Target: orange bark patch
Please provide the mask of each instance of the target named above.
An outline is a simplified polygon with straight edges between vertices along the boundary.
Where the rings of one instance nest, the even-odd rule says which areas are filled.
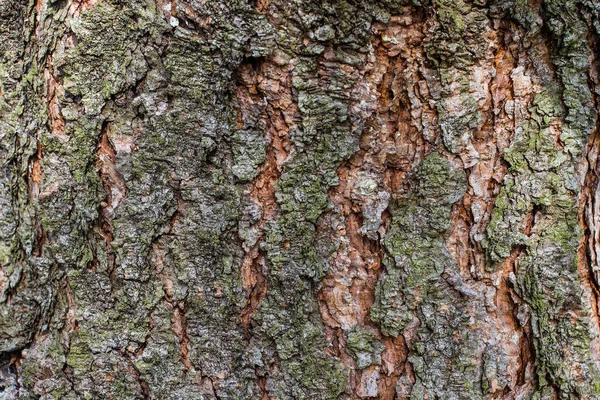
[[[62,87],[58,82],[53,74],[53,69],[52,58],[48,56],[47,63],[47,67],[44,71],[44,79],[46,83],[47,97],[50,122],[52,133],[53,135],[65,138],[64,132],[65,130],[65,122],[58,99],[59,95],[64,95],[64,91]]]
[[[264,238],[264,223],[275,218],[278,212],[274,187],[282,172],[283,165],[292,148],[288,138],[290,129],[297,119],[298,110],[293,98],[291,78],[292,65],[278,65],[270,58],[263,60],[251,60],[240,67],[238,76],[237,97],[239,106],[238,125],[239,129],[256,129],[263,130],[268,141],[266,158],[254,180],[250,184],[249,191],[250,199],[261,207],[261,218],[252,226],[258,233],[259,238],[252,244],[247,243],[243,245],[245,253],[242,265],[242,279],[244,289],[248,295],[248,303],[242,312],[241,321],[246,330],[250,320],[267,291],[267,281],[263,271],[264,267],[264,259],[259,250],[259,242]],[[259,114],[259,123],[245,117]]]
[[[181,361],[187,371],[194,369],[189,357],[190,345],[190,341],[187,332],[187,323],[185,317],[185,310],[182,303],[180,305],[174,308],[172,323],[172,330],[178,340],[180,346],[181,356]]]
[[[41,145],[38,141],[37,145],[37,149],[35,154],[30,160],[28,172],[29,194],[29,198],[30,202],[35,201],[39,197],[42,181],[42,169],[41,164],[42,154],[43,150]]]
[[[65,282],[66,283],[65,287],[66,287],[65,293],[67,298],[68,308],[67,306],[66,319],[72,332],[73,331],[77,330],[79,326],[79,323],[76,318],[77,303],[70,285],[68,277]]]
[[[127,189],[124,180],[116,168],[115,162],[116,160],[116,151],[109,138],[109,126],[104,125],[98,149],[96,154],[97,158],[96,165],[99,171],[106,193],[106,198],[102,204],[102,214],[106,222],[112,220],[115,210],[123,200],[127,194]]]

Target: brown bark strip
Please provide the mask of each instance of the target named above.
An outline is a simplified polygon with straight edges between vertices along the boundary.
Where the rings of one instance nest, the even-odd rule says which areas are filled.
[[[40,142],[38,140],[36,153],[30,158],[29,163],[27,181],[28,179],[28,195],[30,204],[34,204],[39,199],[41,186],[42,186],[42,175],[43,173],[41,165],[43,150]],[[43,247],[46,240],[46,236],[43,228],[38,218],[35,221],[35,236],[36,242],[35,247],[36,251],[35,252],[38,257],[43,256]],[[0,277],[0,284],[2,283]]]
[[[242,311],[241,316],[241,320],[243,327],[247,330],[251,316],[255,313],[261,301],[266,296],[267,288],[267,283],[266,278],[262,270],[263,261],[259,257],[258,251],[253,248],[250,251],[245,253],[242,266],[242,279],[244,290],[249,293],[248,297],[247,304]]]
[[[110,229],[110,222],[114,216],[115,210],[127,195],[127,189],[124,180],[117,170],[115,165],[116,157],[116,150],[109,137],[109,124],[105,122],[103,126],[98,150],[96,154],[97,158],[97,165],[106,193],[106,200],[101,204],[103,221],[106,225],[106,229]],[[107,235],[113,236],[112,234],[107,232]]]
[[[153,245],[154,262],[157,268],[156,273],[159,277],[163,286],[164,296],[164,300],[167,306],[172,310],[173,314],[171,320],[171,330],[179,345],[180,353],[180,361],[184,368],[184,373],[186,374],[191,371],[197,370],[190,359],[190,339],[188,333],[188,329],[186,315],[186,305],[185,300],[175,303],[173,296],[173,281],[169,278],[168,273],[164,268],[163,251],[160,247],[160,240]],[[144,347],[137,350],[141,353]],[[150,332],[152,329],[152,323],[150,323]]]
[[[535,374],[535,351],[533,343],[533,335],[529,308],[515,291],[516,281],[516,275],[519,269],[519,261],[526,253],[526,248],[522,246],[515,246],[511,251],[510,256],[504,261],[501,269],[500,282],[497,286],[495,301],[496,311],[496,320],[500,328],[505,334],[503,341],[508,349],[508,353],[518,361],[517,365],[509,369],[513,383],[517,392],[530,393],[537,387],[537,378]],[[530,236],[535,223],[536,209],[534,208],[525,219],[524,234]],[[506,338],[514,333],[518,335],[519,341],[517,346]],[[512,343],[512,347],[507,344]]]
[[[179,345],[180,353],[180,361],[184,368],[185,373],[196,370],[190,358],[190,339],[188,333],[188,326],[186,316],[187,308],[185,299],[178,301],[174,296],[174,283],[170,274],[169,270],[165,265],[165,251],[164,249],[166,236],[176,235],[175,228],[178,220],[184,212],[184,203],[178,192],[175,192],[175,197],[177,201],[177,207],[170,219],[168,233],[162,235],[153,242],[151,252],[153,258],[153,262],[156,267],[155,273],[160,279],[164,293],[163,300],[173,313],[171,320],[171,330]],[[150,324],[150,330],[152,330],[152,324]]]
[[[66,278],[65,283],[65,293],[67,300],[68,305],[67,308],[65,318],[72,332],[73,331],[77,331],[79,324],[76,318],[77,307],[77,303],[72,289],[68,278]]]
[[[535,353],[532,341],[533,335],[529,315],[526,311],[525,305],[514,289],[516,284],[515,275],[518,270],[519,260],[525,253],[525,249],[521,247],[515,247],[508,258],[504,261],[501,274],[495,297],[495,312],[496,320],[506,337],[510,334],[516,334],[519,339],[518,344],[504,339],[503,343],[506,347],[509,355],[519,362],[515,365],[510,365],[509,370],[513,384],[518,392],[529,392],[536,387],[536,380],[534,372]]]
[[[513,83],[511,75],[517,65],[510,46],[511,38],[509,33],[517,27],[502,20],[497,29],[491,30],[485,39],[488,44],[490,57],[479,61],[470,79],[482,82],[482,87],[476,90],[487,90],[485,97],[478,102],[478,109],[483,121],[473,132],[472,144],[479,158],[471,167],[467,168],[469,188],[462,201],[456,206],[452,231],[448,240],[448,247],[457,262],[463,278],[479,280],[485,277],[485,269],[486,263],[485,252],[481,245],[481,240],[490,221],[496,198],[500,191],[507,167],[502,158],[503,151],[508,148],[515,128],[515,119],[510,111],[514,102]],[[463,160],[467,155],[462,155]]]
[[[51,130],[52,135],[65,139],[64,130],[65,132],[65,122],[58,99],[59,97],[64,95],[64,90],[61,85],[59,80],[55,76],[53,71],[54,69],[52,56],[47,56],[46,67],[44,71],[44,77],[47,87],[47,98],[49,111]]]
[[[39,197],[42,180],[42,169],[41,164],[42,154],[43,150],[41,144],[37,141],[37,150],[33,157],[30,159],[29,168],[29,174],[28,178],[29,188],[29,201],[32,202],[36,201]]]
[[[266,376],[262,376],[258,377],[258,385],[262,393],[261,400],[268,400],[272,398],[268,395],[268,392],[266,388],[266,384],[267,378]]]
[[[372,58],[363,71],[361,99],[373,101],[371,115],[362,115],[368,121],[360,139],[360,150],[338,170],[339,185],[330,192],[330,200],[336,208],[325,220],[325,224],[333,224],[333,234],[339,237],[341,243],[334,257],[319,294],[322,316],[336,355],[353,371],[348,390],[354,398],[368,398],[393,399],[396,395],[396,385],[400,378],[410,386],[413,381],[411,368],[406,362],[409,350],[402,334],[396,338],[383,336],[376,325],[369,319],[369,311],[374,301],[376,284],[383,270],[382,261],[385,251],[379,241],[386,232],[390,214],[386,210],[390,195],[402,186],[405,175],[415,167],[429,151],[436,134],[430,128],[437,115],[427,102],[428,94],[427,85],[419,71],[424,60],[423,50],[424,26],[423,16],[415,9],[407,8],[402,16],[392,18],[387,25],[376,24]],[[345,333],[362,325],[384,346],[380,361],[361,370],[348,354]],[[379,218],[379,227],[374,226]],[[321,230],[327,229],[322,223]]]
[[[109,123],[105,121],[102,125],[100,139],[96,156],[96,167],[101,178],[106,195],[105,199],[100,205],[99,220],[99,233],[103,237],[110,262],[108,274],[114,282],[116,270],[116,256],[113,251],[111,243],[113,239],[112,221],[116,209],[128,193],[123,179],[120,175],[116,168],[115,162],[116,158],[116,151],[109,137]]]
[[[187,330],[187,325],[185,317],[185,306],[183,301],[176,306],[174,308],[172,323],[172,329],[180,344],[181,356],[181,361],[185,368],[186,372],[194,369],[189,357],[190,346],[190,342]]]
[[[261,219],[253,226],[259,232],[257,242],[250,246],[243,244],[245,254],[242,265],[242,277],[244,290],[248,293],[248,302],[242,313],[241,319],[243,327],[248,330],[249,321],[267,292],[267,281],[263,272],[264,260],[259,250],[259,242],[264,239],[264,227],[266,222],[274,219],[278,212],[278,206],[275,199],[274,186],[282,172],[283,165],[291,150],[289,135],[290,128],[296,119],[298,111],[292,93],[291,73],[293,66],[279,66],[275,57],[270,57],[264,60],[253,60],[242,65],[239,70],[237,97],[239,106],[238,121],[238,128],[264,129],[268,144],[265,161],[259,169],[259,173],[249,185],[249,198],[261,207]],[[252,127],[245,117],[259,114],[259,122],[257,127]]]
[[[51,135],[55,136],[61,140],[69,140],[65,133],[65,121],[61,111],[58,98],[65,93],[59,81],[55,76],[52,55],[46,56],[46,64],[43,72],[43,76],[45,92],[45,100],[48,108],[49,130]],[[43,184],[43,174],[42,163],[44,150],[39,139],[36,144],[36,153],[30,158],[27,178],[28,184],[28,199],[30,204],[36,204],[39,200],[58,188],[54,187],[49,188],[43,193],[41,192]],[[41,257],[43,253],[43,247],[46,240],[46,236],[40,221],[36,218],[35,222],[36,236],[36,252],[38,257]],[[42,9],[46,7],[46,2],[38,1],[36,4],[36,26],[38,26],[41,16]],[[36,36],[40,33],[36,30]]]

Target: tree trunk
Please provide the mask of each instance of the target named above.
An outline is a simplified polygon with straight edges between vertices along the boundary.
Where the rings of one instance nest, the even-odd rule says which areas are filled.
[[[600,186],[598,112],[600,105],[600,2],[589,0],[0,0],[0,399],[600,399]]]

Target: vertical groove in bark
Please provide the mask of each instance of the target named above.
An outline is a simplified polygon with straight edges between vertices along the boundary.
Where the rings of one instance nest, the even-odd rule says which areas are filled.
[[[122,177],[116,169],[115,163],[116,151],[109,137],[110,126],[108,122],[104,122],[101,129],[101,133],[99,145],[96,154],[97,159],[96,163],[106,194],[106,199],[101,203],[100,218],[101,230],[105,236],[108,247],[113,238],[111,222],[114,216],[115,210],[127,195],[127,191],[125,183]]]
[[[401,187],[404,175],[413,169],[428,152],[430,145],[423,136],[432,142],[434,134],[428,124],[435,120],[435,115],[425,103],[423,81],[419,82],[419,65],[423,60],[422,48],[418,46],[423,38],[423,20],[418,10],[406,8],[402,16],[392,17],[388,24],[376,26],[371,59],[367,64],[365,77],[361,83],[360,98],[371,100],[361,117],[368,120],[360,139],[360,150],[338,170],[340,185],[329,194],[335,209],[322,220],[339,239],[340,245],[333,257],[330,269],[322,284],[320,292],[321,312],[325,323],[331,331],[329,336],[337,342],[337,351],[346,365],[354,370],[348,390],[357,398],[376,397],[384,399],[394,399],[397,382],[404,373],[406,383],[411,383],[410,368],[405,363],[408,349],[401,335],[396,338],[384,336],[377,325],[372,322],[368,312],[375,299],[375,287],[383,268],[381,261],[386,251],[379,241],[385,234],[389,223],[388,202],[392,193]]]
[[[172,324],[172,328],[173,332],[178,339],[180,345],[181,353],[181,361],[185,368],[186,372],[194,368],[190,360],[189,355],[189,349],[190,343],[187,330],[187,324],[185,318],[185,306],[181,304],[176,304],[174,308]]]
[[[250,216],[249,226],[242,232],[245,254],[242,264],[242,275],[244,287],[248,294],[248,303],[242,313],[242,323],[247,330],[249,320],[268,291],[265,273],[266,267],[264,257],[259,248],[261,242],[265,240],[265,224],[274,219],[279,211],[275,196],[274,186],[281,175],[284,162],[291,151],[291,145],[288,138],[290,127],[298,117],[291,90],[291,67],[278,66],[274,58],[270,56],[265,59],[252,60],[240,66],[237,90],[237,98],[240,108],[238,115],[238,129],[257,129],[264,133],[267,144],[264,163],[258,168],[258,174],[250,183],[249,198],[258,208],[259,216]]]
[[[525,253],[522,247],[513,247],[509,256],[496,268],[496,272],[490,275],[484,246],[486,231],[493,214],[494,203],[500,193],[507,169],[503,156],[515,132],[515,118],[514,109],[515,99],[512,76],[517,65],[514,55],[518,50],[510,33],[517,29],[514,23],[499,19],[489,23],[494,26],[484,35],[488,50],[472,70],[469,80],[477,84],[471,84],[471,96],[477,100],[477,112],[479,119],[472,132],[472,147],[469,151],[476,155],[476,159],[470,161],[468,153],[460,156],[471,165],[465,165],[468,178],[468,189],[463,199],[455,207],[452,218],[453,222],[447,242],[448,249],[456,261],[459,280],[465,280],[457,287],[465,293],[481,293],[486,297],[485,306],[487,318],[481,319],[489,333],[484,333],[486,345],[483,356],[489,351],[501,353],[498,362],[484,358],[482,384],[484,392],[492,396],[505,396],[512,392],[524,396],[533,391],[536,385],[535,381],[531,329],[527,316],[523,314],[523,302],[517,293],[518,289],[515,275],[519,258]],[[468,307],[477,309],[478,305],[472,304]]]

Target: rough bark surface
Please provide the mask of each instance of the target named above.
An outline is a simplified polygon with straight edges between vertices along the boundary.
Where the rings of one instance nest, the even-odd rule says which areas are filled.
[[[591,0],[0,0],[0,369],[0,399],[600,399],[600,130],[600,2]]]

